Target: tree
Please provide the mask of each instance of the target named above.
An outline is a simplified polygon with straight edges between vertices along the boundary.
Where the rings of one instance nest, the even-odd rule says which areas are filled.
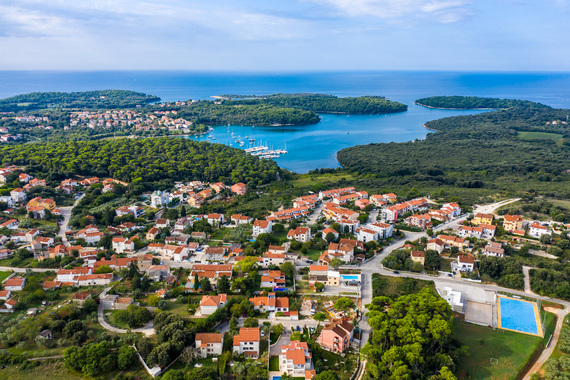
[[[429,236],[433,236],[433,228],[429,228],[426,230],[426,234]]]
[[[344,264],[344,262],[338,258],[335,258],[331,260],[329,264],[334,270],[337,270],[340,266]]]
[[[328,370],[320,373],[314,378],[317,380],[337,380],[339,379],[337,373],[332,370]]]
[[[335,241],[336,237],[334,233],[330,232],[328,232],[325,237],[325,241],[326,239],[327,243],[331,243],[331,242]]]
[[[228,276],[223,275],[218,281],[217,288],[218,286],[218,293],[225,294],[229,293],[230,289],[230,283],[227,277]]]
[[[424,264],[425,266],[434,270],[438,270],[440,268],[441,264],[441,257],[436,250],[428,250],[426,251],[425,252],[425,257]]]
[[[95,270],[95,274],[100,274],[111,273],[114,271],[107,265],[102,265]]]
[[[131,346],[123,343],[119,350],[118,361],[118,368],[122,370],[126,370],[130,369],[134,362],[136,357],[136,353],[135,349]]]
[[[259,327],[259,322],[257,318],[249,317],[245,319],[244,323],[244,327]]]
[[[195,291],[199,291],[198,290],[200,286],[200,282],[198,277],[198,273],[195,273],[194,280],[194,282],[193,287]]]
[[[210,282],[208,278],[205,278],[200,281],[200,284],[202,292],[208,292],[212,290],[212,288]]]
[[[551,239],[551,238],[550,234],[542,234],[539,239],[539,240],[542,244],[546,244],[550,243]]]
[[[347,312],[350,308],[351,309],[355,307],[355,305],[351,298],[346,297],[342,297],[336,301],[334,307],[335,305],[335,309]]]
[[[158,304],[160,300],[160,298],[157,294],[153,294],[148,297],[148,301],[147,301],[150,306],[156,307]]]
[[[326,320],[327,318],[325,314],[321,312],[317,312],[313,317],[313,319],[319,322],[322,322]],[[319,324],[320,326],[320,323]]]
[[[200,352],[194,347],[189,346],[185,348],[181,355],[181,359],[186,365],[190,365],[194,360],[200,357]]]
[[[86,313],[90,313],[96,311],[98,307],[97,303],[92,297],[88,298],[84,301],[82,310]]]
[[[314,286],[315,286],[315,290],[316,292],[320,292],[324,291],[325,287],[326,286],[322,283],[318,282],[316,282]]]
[[[286,276],[290,276],[291,277],[295,275],[295,267],[293,263],[288,261],[281,264],[280,269]]]
[[[258,261],[257,257],[251,256],[247,256],[234,265],[234,270],[235,270],[240,273],[249,273],[257,268],[257,265]]]

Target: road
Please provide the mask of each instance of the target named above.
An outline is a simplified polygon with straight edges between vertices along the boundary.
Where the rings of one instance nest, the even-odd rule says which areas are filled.
[[[534,295],[536,295],[531,289],[530,283],[530,279],[529,270],[534,268],[527,266],[523,266],[522,268],[524,276],[524,286],[525,292]]]
[[[125,329],[120,329],[110,325],[110,324],[105,321],[104,314],[103,303],[101,302],[98,308],[98,320],[102,327],[110,331],[118,333],[126,333],[129,331]],[[139,332],[145,334],[146,337],[153,335],[154,333],[153,321],[151,319],[146,325],[141,328],[136,329],[132,329],[131,332]],[[100,299],[107,295],[106,294],[112,287],[108,287],[100,295]]]
[[[309,217],[307,222],[309,226],[310,225],[316,224],[316,222],[320,215],[324,207],[324,202],[321,202],[315,209],[311,215]]]
[[[85,193],[78,198],[76,200],[72,206],[62,207],[60,208],[61,214],[64,218],[64,219],[60,226],[60,229],[57,236],[60,236],[64,245],[69,248],[70,244],[67,239],[66,233],[73,208],[78,205],[78,204],[85,195]]]

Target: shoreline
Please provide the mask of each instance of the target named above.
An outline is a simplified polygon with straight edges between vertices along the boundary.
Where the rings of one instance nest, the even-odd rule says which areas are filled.
[[[425,125],[427,124],[425,123],[421,125],[423,126],[423,127],[428,130],[436,132],[442,132],[440,131],[435,129],[429,128]]]
[[[420,103],[414,102],[416,105],[431,109],[442,110],[453,110],[457,111],[466,110],[464,111],[473,110],[491,111],[496,110],[503,110],[507,108],[479,108],[475,107],[459,108],[455,108],[437,107],[425,105]]]

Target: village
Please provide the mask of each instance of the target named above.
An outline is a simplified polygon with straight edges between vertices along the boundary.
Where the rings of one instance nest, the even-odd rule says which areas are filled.
[[[0,168],[0,182],[18,181],[20,186],[0,197],[0,264],[1,268],[0,313],[15,323],[35,318],[43,321],[35,341],[54,341],[63,333],[44,320],[65,305],[97,311],[96,324],[114,335],[138,332],[150,338],[155,333],[152,318],[162,311],[169,311],[197,324],[195,339],[178,354],[189,351],[190,362],[208,366],[229,351],[234,362],[253,361],[266,368],[270,379],[288,376],[309,379],[317,376],[316,368],[341,369],[350,378],[362,371],[357,358],[369,332],[364,315],[369,296],[371,268],[366,264],[379,256],[383,259],[381,268],[397,276],[401,272],[430,274],[459,281],[480,281],[477,264],[483,256],[502,258],[525,241],[539,243],[566,226],[525,219],[519,215],[504,215],[464,210],[455,202],[438,203],[427,198],[402,199],[393,193],[370,195],[351,186],[301,195],[293,200],[289,207],[270,211],[261,219],[239,214],[198,214],[191,211],[223,197],[242,197],[250,191],[244,183],[206,183],[199,181],[176,183],[175,187],[144,193],[136,203],[113,206],[111,217],[73,214],[85,197],[113,193],[129,184],[110,178],[69,178],[50,189],[63,203],[38,195],[48,187],[46,180],[29,176],[19,166]],[[443,296],[456,311],[465,312],[463,295],[448,288]],[[172,357],[151,366],[144,365],[152,376],[158,376],[179,358]],[[321,348],[313,353],[307,342],[311,339]],[[79,221],[73,228],[69,222],[74,218]]]

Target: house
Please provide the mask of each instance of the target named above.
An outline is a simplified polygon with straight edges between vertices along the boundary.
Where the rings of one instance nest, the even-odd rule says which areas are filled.
[[[36,340],[37,341],[45,340],[49,340],[53,338],[52,331],[49,329],[44,329],[37,335]]]
[[[190,238],[196,240],[204,240],[207,238],[207,234],[204,232],[194,231],[190,233]]]
[[[436,251],[441,254],[445,248],[445,244],[441,239],[435,238],[436,239],[432,239],[427,242],[427,250],[432,250]]]
[[[81,305],[82,304],[89,298],[91,298],[92,294],[88,292],[77,292],[76,294],[75,292],[72,298],[72,301],[77,303]]]
[[[10,192],[10,195],[12,199],[15,203],[20,203],[26,201],[27,195],[24,189],[20,188],[16,188]]]
[[[322,211],[323,215],[328,219],[331,219],[336,221],[344,219],[349,220],[356,221],[359,215],[359,213],[355,211],[340,207],[333,203],[326,203]]]
[[[492,224],[494,217],[492,214],[477,213],[471,221],[472,225],[478,226],[481,224],[488,224],[488,225]]]
[[[146,233],[145,238],[148,240],[155,240],[156,238],[161,232],[158,228],[154,227],[153,227]]]
[[[200,207],[204,202],[205,198],[200,194],[191,194],[188,199],[187,202],[190,206],[195,207]]]
[[[154,265],[150,266],[147,272],[149,279],[156,282],[157,281],[161,281],[165,279],[170,275],[170,270],[169,266],[163,265]]]
[[[387,202],[383,197],[383,196],[378,194],[376,195],[371,195],[369,198],[370,201],[377,207],[382,207],[386,205],[387,203]]]
[[[223,345],[223,333],[197,333],[195,337],[196,349],[200,352],[201,358],[206,358],[209,356],[218,356],[222,355]]]
[[[325,325],[320,335],[317,340],[318,344],[325,349],[333,352],[342,353],[348,348],[353,335],[354,326],[346,319],[337,319],[330,323]]]
[[[362,210],[366,208],[371,202],[367,199],[359,199],[355,201],[355,206],[361,209]]]
[[[323,240],[326,240],[326,236],[330,233],[333,234],[334,238],[333,241],[334,241],[338,240],[339,236],[339,233],[335,230],[329,227],[326,227],[322,232],[322,236]]]
[[[0,249],[0,260],[3,259],[5,259],[12,255],[14,253],[11,250],[7,249]]]
[[[285,287],[286,281],[285,276],[283,272],[279,270],[269,270],[263,272],[261,278],[261,288],[272,288],[278,287],[280,288]]]
[[[528,232],[528,236],[535,238],[540,238],[542,235],[547,234],[551,235],[551,231],[549,231],[547,227],[543,226],[538,223],[534,222],[536,223],[532,223]]]
[[[469,241],[468,241],[463,238],[458,237],[450,235],[439,235],[438,238],[442,241],[443,241],[446,247],[456,247],[461,249],[469,246]]]
[[[116,209],[116,215],[120,217],[128,214],[132,214],[135,218],[138,218],[142,216],[144,212],[144,209],[139,206],[133,205],[131,206],[123,206]]]
[[[218,193],[219,193],[227,187],[221,182],[216,182],[218,183],[210,184],[211,189],[212,189]]]
[[[249,301],[253,303],[254,309],[263,312],[289,312],[289,299],[286,297],[276,297],[274,292],[270,292],[272,293],[268,293],[267,297],[257,296],[259,297],[250,298]]]
[[[194,264],[191,272],[188,278],[191,285],[193,286],[194,277],[197,273],[198,277],[198,282],[207,277],[212,285],[216,285],[219,278],[225,275],[228,279],[232,278],[232,264]]]
[[[340,286],[340,272],[336,271],[329,270],[329,267],[326,265],[311,265],[309,273],[309,285],[314,286],[318,282],[323,284],[326,286]]]
[[[165,243],[169,245],[186,245],[188,241],[188,237],[186,236],[169,236],[165,238]]]
[[[393,203],[397,201],[397,197],[396,194],[392,193],[382,194],[382,198],[387,202]]]
[[[224,222],[224,215],[222,214],[212,213],[214,214],[208,214],[207,217],[207,223],[215,227],[218,226],[218,227],[222,225]]]
[[[423,265],[424,265],[425,261],[425,253],[422,251],[417,251],[413,250],[412,252],[411,250],[411,258],[414,263],[417,262]]]
[[[5,195],[7,196],[0,196],[0,202],[5,203],[6,203],[7,207],[12,208],[10,207],[14,207],[16,203],[14,201],[11,196]]]
[[[292,377],[306,377],[306,372],[310,371],[313,367],[312,362],[312,357],[307,342],[291,341],[289,345],[282,345],[280,359],[280,370],[288,375]]]
[[[215,313],[215,311],[224,307],[227,301],[227,294],[220,294],[216,296],[203,296],[200,302],[200,309],[202,315],[211,315]]]
[[[151,194],[151,199],[150,206],[154,208],[162,208],[168,206],[169,200],[169,192],[156,191]]]
[[[262,266],[264,267],[268,267],[270,265],[274,265],[278,266],[282,265],[285,261],[285,249],[283,249],[283,253],[273,253],[270,251],[264,253],[263,256]],[[269,249],[273,249],[273,251],[277,250],[283,247],[279,246],[270,246]]]
[[[75,277],[76,282],[77,286],[83,286],[102,285],[106,285],[112,282],[113,278],[113,273],[107,273],[105,274],[93,274],[83,275]]]
[[[3,290],[1,291],[0,292],[0,300],[6,300],[10,299],[12,292],[9,290]]]
[[[253,232],[252,236],[255,238],[261,234],[266,233],[271,233],[272,231],[272,222],[267,220],[256,220],[253,224]]]
[[[205,260],[209,262],[222,262],[224,261],[224,257],[227,251],[226,248],[222,247],[207,247],[205,250]]]
[[[12,230],[16,230],[18,228],[19,224],[18,220],[14,219],[9,219],[9,220],[0,224],[0,229],[5,228]]]
[[[74,282],[75,277],[80,276],[91,274],[92,274],[92,272],[91,268],[74,268],[72,269],[62,269],[58,270],[57,275],[57,281],[62,282]]]
[[[231,188],[230,188],[232,192],[237,194],[240,195],[244,195],[247,191],[247,186],[243,183],[239,182],[231,186]]]
[[[174,228],[174,232],[183,233],[184,230],[188,227],[193,225],[193,219],[190,217],[182,217],[175,222]]]
[[[464,238],[470,237],[474,237],[478,239],[481,239],[483,235],[483,228],[481,227],[476,227],[466,226],[460,225],[458,231],[457,229],[457,234]]]
[[[97,177],[90,177],[92,178],[87,178],[81,181],[80,182],[81,185],[85,187],[88,187],[99,182],[99,178]]]
[[[389,224],[378,222],[377,222],[367,225],[368,228],[377,232],[378,234],[378,239],[386,239],[392,237],[393,233],[393,226]]]
[[[248,224],[252,222],[253,220],[253,218],[244,215],[238,214],[233,214],[231,217],[231,222],[235,224],[236,225],[244,224]]]
[[[24,289],[26,282],[26,278],[20,277],[16,278],[13,278],[9,279],[4,282],[4,290],[7,290],[12,292],[15,291],[21,291]]]
[[[346,263],[351,262],[354,256],[354,246],[349,245],[345,244],[335,243],[330,243],[328,249],[323,253],[330,259],[327,261],[333,260],[331,259],[338,258]]]
[[[287,237],[288,240],[294,239],[299,242],[303,243],[308,242],[311,238],[311,231],[309,227],[297,227],[297,228],[288,232]]]
[[[504,230],[511,233],[516,230],[522,230],[523,228],[523,217],[519,215],[513,215],[505,214],[503,220],[503,226]]]
[[[480,224],[480,226],[478,226],[482,228],[482,238],[487,239],[492,239],[494,236],[495,238],[496,231],[496,227],[495,225],[485,224]]]
[[[133,305],[133,299],[129,297],[118,297],[114,302],[113,308],[117,310],[126,310],[132,303]]]
[[[486,256],[503,257],[504,257],[505,251],[501,244],[496,242],[491,242],[485,246],[481,253]]]
[[[126,238],[116,237],[112,239],[112,249],[118,253],[120,254],[123,253],[133,253],[135,249],[135,245],[133,241]]]
[[[260,347],[260,331],[259,327],[253,328],[249,328],[241,327],[238,334],[234,336],[233,341],[233,352],[241,355],[242,354],[246,356],[246,358],[256,359],[259,357]]]
[[[408,225],[418,227],[424,229],[430,228],[434,225],[433,224],[431,220],[432,218],[430,214],[415,214],[411,216],[410,216],[405,219],[405,223]]]
[[[373,230],[368,228],[361,227],[356,230],[357,236],[356,236],[358,241],[360,241],[364,243],[372,241],[376,241],[378,236],[377,232]]]
[[[53,199],[49,198],[45,198],[37,197],[31,200],[27,203],[27,207],[42,207],[47,210],[52,211],[56,208],[56,203]]]
[[[457,264],[454,263],[455,270],[458,270],[462,272],[470,272],[474,270],[475,261],[473,257],[465,255],[461,255],[457,257]]]
[[[170,222],[168,219],[160,218],[161,219],[157,219],[155,226],[155,227],[160,229],[165,228],[169,228],[170,226]]]
[[[9,299],[3,304],[4,308],[0,309],[0,312],[14,312],[15,305],[17,304],[17,301],[13,299]]]

